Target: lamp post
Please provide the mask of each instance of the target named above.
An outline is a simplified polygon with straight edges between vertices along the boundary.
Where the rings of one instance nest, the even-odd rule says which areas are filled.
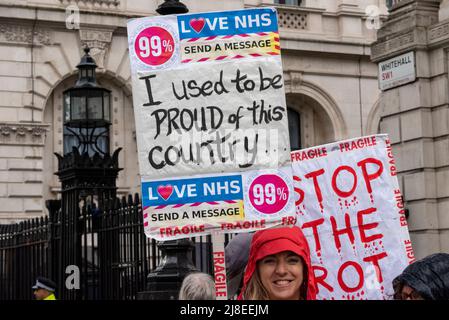
[[[87,279],[80,279],[84,284],[81,290],[68,290],[64,287],[66,266],[73,265],[84,267],[87,263],[86,258],[82,256],[81,247],[81,236],[86,223],[81,217],[80,208],[81,203],[97,203],[97,208],[102,208],[105,200],[116,197],[116,180],[119,172],[118,161],[119,148],[111,155],[109,154],[108,141],[101,146],[108,134],[110,123],[110,91],[97,85],[95,70],[97,66],[93,58],[89,54],[90,49],[86,47],[80,62],[77,66],[79,70],[79,76],[74,86],[64,91],[63,95],[64,113],[64,127],[76,137],[77,145],[73,147],[71,152],[66,152],[62,155],[55,153],[58,159],[58,170],[56,174],[61,182],[61,219],[60,230],[63,240],[57,254],[59,266],[54,268],[54,278],[58,283],[62,299],[77,299],[87,297]]]
[[[106,151],[101,148],[98,144],[101,138],[107,136],[111,122],[110,121],[110,90],[97,86],[95,70],[97,66],[93,58],[89,55],[90,49],[86,46],[84,50],[85,54],[77,66],[79,70],[79,76],[75,86],[64,91],[64,124],[67,130],[73,134],[78,140],[78,149],[81,154],[87,152],[91,155],[96,152],[104,155],[108,152],[107,143],[105,145]]]
[[[179,14],[188,13],[189,10],[188,10],[187,6],[178,0],[165,0],[156,10],[160,15],[164,15]]]
[[[145,300],[158,300],[177,299],[179,290],[183,280],[187,274],[196,270],[191,257],[194,246],[193,242],[189,239],[182,239],[178,240],[159,242],[157,247],[161,250],[162,258],[158,267],[151,271],[147,278],[147,291],[138,293],[138,299]],[[178,0],[165,0],[156,11],[161,15],[180,14],[187,13],[188,9],[183,3]]]

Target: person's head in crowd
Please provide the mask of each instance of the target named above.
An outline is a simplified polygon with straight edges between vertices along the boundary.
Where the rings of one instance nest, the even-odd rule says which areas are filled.
[[[232,238],[227,245],[225,249],[226,268],[227,278],[227,283],[228,297],[232,299],[234,297],[239,295],[241,288],[243,284],[243,276],[246,266],[248,262],[248,258],[250,249],[251,240],[254,234],[255,233],[239,233]]]
[[[407,266],[401,274],[393,280],[394,298],[398,300],[449,300],[449,254],[441,253],[437,253],[426,257]]]
[[[316,290],[315,279],[311,267],[309,246],[301,230],[296,227],[285,227],[268,229],[256,232],[252,239],[248,264],[245,271],[243,287],[240,298],[246,300],[316,300]]]
[[[47,278],[43,277],[38,277],[34,286],[32,287],[34,295],[37,301],[38,300],[55,300],[56,298],[55,299],[56,284],[51,280]]]
[[[208,274],[199,272],[191,273],[184,278],[180,291],[179,296],[179,300],[215,300],[215,284],[213,278]]]

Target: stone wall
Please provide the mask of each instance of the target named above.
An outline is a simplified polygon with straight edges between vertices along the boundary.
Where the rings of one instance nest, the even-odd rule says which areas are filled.
[[[385,91],[381,94],[380,105],[380,131],[390,133],[397,162],[400,181],[407,208],[410,210],[409,227],[417,258],[436,252],[449,252],[449,200],[449,170],[448,65],[447,46],[449,42],[449,20],[439,21],[439,1],[412,0],[414,1],[401,1],[394,6],[389,19],[378,33],[378,41],[372,45],[372,58],[376,63],[409,51],[415,51],[417,81]]]

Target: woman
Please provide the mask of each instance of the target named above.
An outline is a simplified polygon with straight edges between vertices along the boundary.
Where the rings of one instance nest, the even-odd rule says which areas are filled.
[[[413,263],[404,269],[403,273],[393,280],[393,286],[395,293],[394,298],[398,300],[449,300],[449,254],[441,253],[434,254]]]
[[[244,282],[240,299],[251,300],[316,300],[316,289],[314,277],[311,267],[309,248],[306,240],[303,234],[297,226],[292,228],[286,227],[269,229],[256,232],[252,238],[249,258],[244,277]]]

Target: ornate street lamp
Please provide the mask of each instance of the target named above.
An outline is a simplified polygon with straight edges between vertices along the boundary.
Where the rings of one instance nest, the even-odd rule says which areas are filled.
[[[90,49],[86,46],[84,50],[85,54],[77,66],[79,70],[79,76],[75,86],[64,91],[64,125],[68,131],[74,135],[78,141],[78,149],[82,154],[86,152],[92,153],[98,152],[104,155],[109,152],[108,143],[103,143],[103,149],[100,144],[108,137],[110,123],[110,90],[98,86],[96,82],[96,74],[95,70],[97,66],[94,60],[89,54]]]
[[[60,231],[64,238],[64,247],[60,248],[58,263],[60,267],[54,269],[54,279],[58,281],[60,286],[59,290],[63,299],[78,299],[87,297],[87,286],[82,290],[68,290],[63,286],[65,277],[65,265],[75,265],[86,269],[88,261],[82,252],[82,234],[86,231],[88,221],[82,213],[81,206],[88,203],[95,204],[100,210],[104,208],[105,201],[116,198],[117,187],[116,182],[119,171],[118,158],[121,148],[116,149],[112,155],[109,154],[108,139],[111,116],[110,117],[111,92],[104,88],[99,87],[96,82],[96,64],[94,60],[89,54],[90,50],[87,46],[84,50],[85,53],[77,67],[79,71],[79,76],[74,86],[64,91],[63,96],[64,111],[63,109],[64,129],[74,135],[78,141],[77,146],[73,146],[71,152],[65,151],[63,155],[55,153],[58,159],[58,170],[55,174],[59,177],[61,184],[61,196],[60,205],[57,203],[49,204],[50,214],[60,214],[61,223]],[[107,257],[108,261],[117,261],[117,252],[114,251]],[[119,239],[118,235],[114,234],[110,241],[117,247]],[[107,276],[118,278],[116,270],[112,270]],[[97,220],[92,220],[94,226]]]

